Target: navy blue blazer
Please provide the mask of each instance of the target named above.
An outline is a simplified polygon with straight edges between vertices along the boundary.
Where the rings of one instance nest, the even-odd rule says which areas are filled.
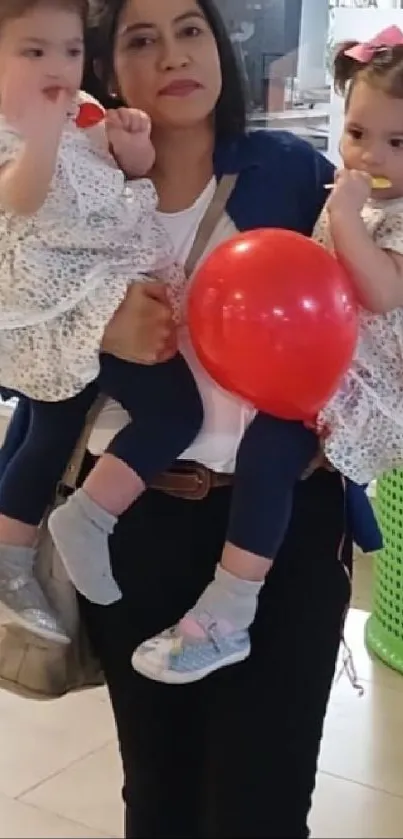
[[[240,135],[229,141],[218,143],[214,157],[214,169],[218,179],[225,173],[239,173],[237,184],[228,202],[227,211],[238,230],[244,231],[261,227],[270,227],[291,229],[309,236],[326,199],[325,185],[333,180],[334,169],[331,163],[304,141],[289,133],[261,130]],[[365,551],[377,550],[382,544],[381,535],[369,501],[363,487],[347,482],[347,524],[356,543]],[[29,419],[29,409],[26,400],[21,399],[11,422],[5,445],[0,454],[0,474],[24,437]],[[7,398],[7,393],[3,391],[3,398]]]

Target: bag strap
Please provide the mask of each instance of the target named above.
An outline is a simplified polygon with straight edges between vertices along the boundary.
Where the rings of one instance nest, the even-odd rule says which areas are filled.
[[[60,483],[65,488],[75,490],[78,478],[82,468],[87,448],[87,445],[97,419],[106,402],[106,397],[101,395],[95,400],[86,417],[84,428]]]
[[[229,199],[235,187],[238,178],[238,174],[225,174],[220,180],[209,205],[200,224],[191,250],[185,265],[185,271],[188,277],[192,274],[200,258],[203,254]],[[74,490],[84,461],[87,445],[97,419],[106,402],[106,397],[100,395],[96,400],[87,415],[83,431],[76,446],[61,482],[61,485],[68,489]]]
[[[218,184],[211,201],[201,221],[191,250],[185,264],[185,272],[188,278],[191,276],[199,260],[203,254],[232,193],[235,187],[238,178],[238,174],[224,174]]]

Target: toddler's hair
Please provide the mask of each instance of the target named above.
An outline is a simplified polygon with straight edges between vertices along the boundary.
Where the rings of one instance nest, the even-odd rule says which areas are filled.
[[[350,49],[358,45],[358,41],[348,41],[338,47],[334,60],[334,84],[336,92],[345,96],[347,109],[352,91],[357,82],[363,80],[369,85],[383,92],[392,98],[403,99],[403,45],[397,45],[393,47],[375,49],[371,58],[367,63],[363,63],[345,54]]]
[[[77,12],[83,21],[83,25],[86,26],[89,12],[89,0],[0,0],[0,30],[7,21],[17,19],[34,9],[43,7],[51,9],[59,9],[68,11]]]

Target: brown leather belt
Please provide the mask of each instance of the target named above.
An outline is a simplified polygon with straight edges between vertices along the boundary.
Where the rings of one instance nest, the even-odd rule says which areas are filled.
[[[233,482],[233,475],[226,473],[217,473],[200,464],[188,461],[178,461],[173,467],[160,475],[152,481],[150,488],[184,500],[202,500],[206,498],[212,489],[230,486]]]

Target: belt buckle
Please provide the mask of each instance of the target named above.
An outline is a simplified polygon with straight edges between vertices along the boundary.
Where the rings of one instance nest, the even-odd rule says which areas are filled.
[[[192,496],[195,500],[204,500],[208,495],[212,487],[212,480],[210,471],[207,468],[200,464],[196,464],[193,468],[194,473],[196,477],[196,481],[197,485],[195,492]]]

